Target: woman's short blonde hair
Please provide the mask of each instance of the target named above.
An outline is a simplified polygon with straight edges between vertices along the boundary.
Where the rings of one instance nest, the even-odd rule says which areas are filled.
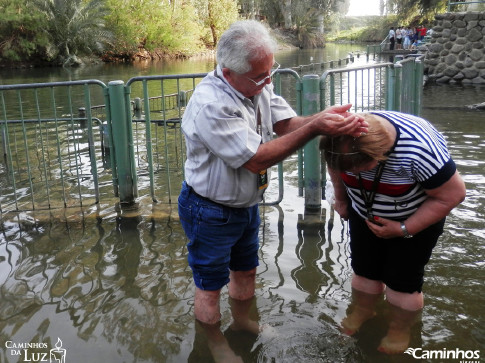
[[[373,161],[383,161],[387,159],[387,155],[389,148],[390,135],[382,123],[373,114],[365,113],[361,115],[368,124],[368,133],[356,138],[348,135],[344,135],[333,137],[326,136],[322,137],[320,146],[324,153],[325,159],[329,167],[335,170],[345,171],[357,167],[362,166]]]

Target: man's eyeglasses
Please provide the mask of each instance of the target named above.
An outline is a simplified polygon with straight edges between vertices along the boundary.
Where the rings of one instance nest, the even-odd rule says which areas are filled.
[[[259,81],[255,81],[252,79],[246,76],[244,77],[251,81],[258,87],[266,83],[267,80],[270,79],[281,66],[278,62],[275,61],[276,68],[273,69],[270,74]]]

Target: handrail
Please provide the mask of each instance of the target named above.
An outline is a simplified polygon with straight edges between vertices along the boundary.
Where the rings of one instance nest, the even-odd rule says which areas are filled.
[[[386,48],[387,41],[389,38],[389,34],[387,34],[383,41],[380,44],[381,51],[384,50],[385,46]]]
[[[22,89],[43,88],[49,88],[63,86],[71,86],[91,84],[96,84],[106,88],[106,84],[101,81],[93,79],[88,80],[67,81],[63,81],[44,83],[18,84],[0,85],[0,91],[5,90],[18,90]]]
[[[478,1],[459,1],[451,2],[453,1],[448,1],[448,12],[451,12],[451,5],[460,5],[477,4],[485,4],[485,0],[482,0]]]

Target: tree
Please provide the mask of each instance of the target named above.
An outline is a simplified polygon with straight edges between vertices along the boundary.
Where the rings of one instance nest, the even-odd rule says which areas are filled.
[[[45,19],[32,8],[31,4],[25,3],[25,0],[0,0],[0,11],[2,15],[0,22],[0,60],[11,62],[16,62],[29,59],[31,57],[38,59],[44,59],[43,51],[48,43],[48,39],[40,30],[45,27]]]
[[[149,56],[153,58],[177,54],[187,55],[197,52],[201,49],[201,33],[203,33],[203,24],[199,17],[199,7],[188,0],[177,2],[173,0],[106,0],[108,7],[112,10],[106,18],[107,27],[111,29],[115,36],[115,40],[110,52],[115,57],[120,57],[130,59],[138,52],[150,52]]]
[[[103,49],[103,45],[111,40],[111,35],[105,28],[104,17],[107,13],[107,9],[104,5],[103,0],[91,0],[87,2],[80,0],[34,0],[35,5],[47,21],[45,31],[49,40],[48,51],[52,58],[64,65],[71,65],[77,63],[77,55],[90,54],[99,52]]]
[[[282,12],[284,16],[284,25],[286,29],[292,28],[290,27],[294,24],[292,24],[292,11],[291,7],[292,3],[291,0],[285,0],[281,2]]]
[[[230,25],[232,23],[236,21],[238,17],[238,4],[236,0],[196,0],[194,5],[196,6],[198,13],[198,17],[203,29],[202,38],[207,47],[211,47],[211,48],[216,46],[218,40],[222,34]]]
[[[385,8],[385,13],[397,13],[401,19],[416,19],[416,21],[420,20],[423,22],[432,21],[436,13],[444,12],[447,6],[448,2],[447,0],[381,0],[381,14]]]

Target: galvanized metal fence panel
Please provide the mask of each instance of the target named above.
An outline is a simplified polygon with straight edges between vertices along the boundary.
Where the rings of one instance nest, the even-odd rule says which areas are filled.
[[[421,59],[409,58],[396,63],[388,62],[350,68],[344,68],[328,70],[321,76],[321,110],[331,105],[351,103],[353,112],[363,112],[375,110],[394,110],[418,115],[420,111],[423,79],[423,72]]]
[[[109,160],[105,158],[102,146],[102,119],[93,117],[90,110],[92,105],[98,103],[107,103],[104,84],[96,80],[46,83],[0,86],[0,114],[1,140],[3,155],[0,172],[0,212],[47,209],[85,206],[99,202],[100,188],[112,188]]]
[[[172,203],[177,195],[184,177],[185,145],[180,125],[182,116],[186,106],[196,86],[206,74],[200,72],[199,74],[135,77],[130,79],[126,84],[126,102],[130,102],[133,98],[138,99],[136,110],[131,116],[133,128],[134,151],[138,181],[138,188],[141,194],[150,195],[153,201]]]
[[[324,73],[321,78],[321,108],[324,109],[329,106],[337,104],[346,104],[351,103],[353,112],[362,112],[366,111],[386,108],[386,87],[388,84],[388,77],[389,67],[393,65],[392,63],[381,63],[352,68],[344,68],[329,70]]]
[[[184,177],[185,147],[181,126],[181,119],[186,106],[196,86],[206,74],[134,77],[125,84],[120,80],[106,84],[96,80],[0,86],[0,121],[3,158],[0,164],[0,213],[16,211],[88,206],[102,203],[128,205],[135,204],[139,195],[148,196],[155,202],[174,202]],[[359,112],[381,109],[389,109],[419,114],[422,83],[422,65],[419,60],[411,59],[396,63],[382,63],[350,68],[329,69],[320,76],[309,76],[320,84],[320,91],[313,92],[310,98],[320,96],[318,107],[322,110],[331,105],[353,103],[352,111]],[[316,105],[305,103],[303,82],[309,75],[302,78],[294,69],[283,69],[276,73],[273,81],[276,93],[281,94],[300,115],[308,113]],[[298,153],[298,163],[285,164],[285,170],[292,175],[297,171],[299,192],[302,197],[305,184],[302,149]],[[277,204],[283,199],[283,167],[281,163],[277,166],[278,194],[268,193],[270,200],[264,204]]]

